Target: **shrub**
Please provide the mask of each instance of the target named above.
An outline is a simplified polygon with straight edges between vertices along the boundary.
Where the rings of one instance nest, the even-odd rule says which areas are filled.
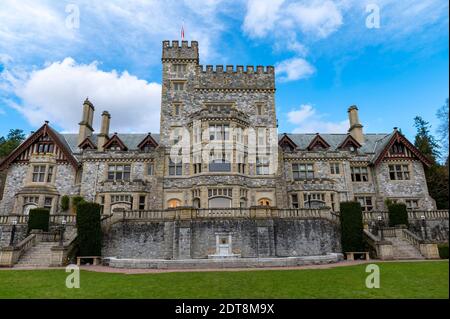
[[[449,259],[449,244],[447,243],[445,244],[440,244],[438,245],[439,255],[441,259]]]
[[[345,252],[351,252],[364,251],[363,234],[363,228],[362,213],[361,206],[359,202],[341,202],[340,207],[341,236],[342,250]]]
[[[407,212],[406,205],[402,203],[392,203],[392,204],[388,206],[389,218],[389,224],[391,227],[399,225],[408,225],[408,216]]]
[[[101,241],[102,237],[100,215],[100,205],[93,203],[83,201],[77,205],[77,228],[78,236],[79,256],[101,256]]]
[[[79,204],[85,202],[84,198],[81,196],[76,196],[72,197],[72,209],[75,214],[77,214],[77,208]]]
[[[49,210],[44,208],[38,208],[34,209],[31,209],[29,213],[28,224],[28,232],[29,232],[34,229],[44,230],[42,231],[47,232],[48,232],[49,228]]]
[[[69,209],[70,201],[70,200],[69,196],[65,195],[61,197],[61,209],[64,213],[65,212]]]

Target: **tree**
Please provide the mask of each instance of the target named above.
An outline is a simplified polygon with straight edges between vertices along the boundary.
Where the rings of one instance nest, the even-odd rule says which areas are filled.
[[[437,131],[439,137],[439,141],[441,144],[442,152],[442,156],[444,161],[447,160],[448,162],[449,146],[449,102],[448,97],[445,103],[445,104],[441,106],[438,110],[436,114],[437,117],[440,122],[438,126]]]
[[[440,165],[437,160],[440,156],[439,145],[437,141],[430,132],[431,125],[427,122],[417,115],[414,120],[417,131],[417,134],[415,138],[415,145],[431,162],[431,167],[425,167],[425,173],[429,194],[436,202],[437,209],[448,209],[449,205],[449,176],[448,165]]]
[[[417,129],[417,133],[414,144],[421,152],[423,154],[434,164],[440,155],[439,149],[439,145],[435,138],[431,135],[430,131],[431,125],[420,116],[416,116],[414,119],[414,125]]]
[[[13,150],[19,146],[21,142],[25,139],[25,135],[21,129],[11,129],[8,134],[6,138],[4,137],[0,137],[0,158],[2,158],[8,156]]]

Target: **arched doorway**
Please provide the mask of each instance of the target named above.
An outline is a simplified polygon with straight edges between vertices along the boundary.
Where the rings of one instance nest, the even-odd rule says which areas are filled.
[[[168,202],[168,208],[175,208],[181,206],[181,201],[177,199],[170,199]]]
[[[193,201],[193,207],[198,209],[199,207],[200,209],[200,199],[198,198],[194,198]]]
[[[37,205],[35,204],[27,204],[23,206],[23,214],[27,216],[28,216],[31,209],[33,209],[37,208]]]
[[[271,200],[267,198],[262,198],[258,200],[258,205],[261,206],[271,206]]]

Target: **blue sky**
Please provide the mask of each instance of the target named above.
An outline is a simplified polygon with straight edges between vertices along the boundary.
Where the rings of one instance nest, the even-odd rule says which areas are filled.
[[[101,111],[108,109],[112,114],[112,131],[157,132],[159,127],[161,68],[161,40],[179,39],[181,25],[184,20],[186,40],[199,40],[201,64],[275,65],[277,80],[276,104],[280,132],[345,132],[347,128],[347,107],[354,104],[358,105],[365,132],[389,132],[397,125],[410,138],[414,136],[413,119],[418,114],[437,127],[436,110],[448,99],[449,69],[448,0],[409,1],[319,0],[306,1],[260,0],[238,1],[207,0],[163,1],[71,1],[1,0],[0,5],[0,135],[6,134],[10,128],[21,128],[28,132],[37,128],[46,120],[61,131],[76,132],[83,99],[88,96],[96,107],[95,125],[98,130]],[[379,28],[368,28],[366,21],[373,22],[379,12]]]

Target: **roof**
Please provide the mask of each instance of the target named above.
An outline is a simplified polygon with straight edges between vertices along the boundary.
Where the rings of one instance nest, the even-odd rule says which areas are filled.
[[[130,133],[124,134],[118,133],[117,135],[123,143],[127,146],[128,150],[139,150],[138,146],[148,135],[148,133]],[[69,147],[73,153],[79,153],[78,144],[78,134],[73,133],[65,134],[58,134],[62,137]],[[93,143],[97,145],[98,138],[98,134],[93,134],[90,138]],[[159,143],[160,137],[159,133],[150,135],[155,139],[155,141]]]
[[[388,142],[390,134],[383,133],[377,134],[372,134],[364,134],[365,142],[360,149],[361,152],[369,154],[374,154],[381,151]],[[286,135],[296,144],[298,148],[302,150],[306,150],[312,141],[318,135],[315,133],[309,133],[293,134],[287,133]],[[337,150],[342,143],[347,138],[348,134],[319,134],[330,146],[330,150]],[[279,139],[281,139],[284,134],[279,134]]]

